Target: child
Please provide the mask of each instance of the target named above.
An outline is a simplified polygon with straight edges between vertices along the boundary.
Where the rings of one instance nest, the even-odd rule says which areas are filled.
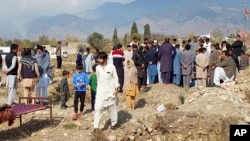
[[[123,87],[125,95],[126,95],[126,99],[128,108],[128,110],[134,110],[135,106],[135,100],[136,94],[137,96],[139,91],[138,87],[138,83],[137,76],[138,76],[137,69],[135,66],[134,61],[131,59],[127,61],[127,64],[128,70],[125,74],[125,76],[124,87]]]
[[[97,81],[96,70],[96,66],[98,65],[94,65],[92,68],[93,71],[91,75],[90,76],[89,85],[90,83],[91,89],[91,106],[93,112],[94,110],[95,101],[96,93]]]
[[[83,117],[84,113],[83,112],[84,108],[84,104],[86,92],[86,87],[89,83],[89,80],[87,75],[84,71],[83,73],[83,66],[81,65],[77,65],[76,67],[76,71],[74,75],[73,76],[73,85],[75,89],[74,100],[74,111],[75,113],[72,118],[74,120],[76,120],[78,117],[77,112],[78,114],[78,100],[80,100],[80,113]]]
[[[69,71],[65,70],[62,72],[63,77],[60,84],[60,88],[61,100],[61,109],[64,110],[68,107],[66,104],[66,103],[69,98],[69,89],[67,80],[69,77]]]

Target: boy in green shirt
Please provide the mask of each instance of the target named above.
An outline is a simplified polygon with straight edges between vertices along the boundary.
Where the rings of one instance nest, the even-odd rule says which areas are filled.
[[[91,87],[91,106],[93,112],[95,109],[94,107],[95,103],[96,92],[97,84],[96,67],[97,65],[95,65],[92,67],[93,71],[92,74],[90,76],[89,83]]]

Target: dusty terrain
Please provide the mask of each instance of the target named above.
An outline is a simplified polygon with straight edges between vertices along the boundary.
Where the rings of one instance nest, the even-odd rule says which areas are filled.
[[[127,140],[150,141],[229,141],[229,124],[246,124],[250,123],[250,106],[248,97],[250,78],[250,69],[238,75],[236,81],[228,86],[224,89],[220,88],[196,88],[186,89],[172,85],[157,84],[148,86],[147,92],[141,92],[136,101],[136,109],[133,111],[126,111],[126,107],[124,95],[119,94],[119,121],[118,119],[119,128],[114,131],[110,130],[110,125],[109,114],[105,112],[102,119],[100,127],[102,132],[94,136],[92,133],[93,129],[93,114],[90,109],[89,99],[90,95],[88,91],[85,107],[85,115],[81,117],[76,121],[72,121],[71,117],[73,113],[73,106],[64,111],[60,110],[57,88],[61,78],[61,70],[54,69],[55,80],[49,88],[50,97],[54,98],[53,111],[53,123],[50,122],[47,110],[31,113],[23,116],[23,124],[20,128],[18,118],[13,125],[8,128],[7,123],[0,124],[0,141],[11,140],[15,140],[58,141],[65,141],[69,140],[73,141],[80,140],[89,141],[94,140],[127,141]],[[5,87],[0,87],[0,102],[3,103],[6,101],[7,93]],[[166,108],[165,112],[156,113],[156,106],[162,103]],[[72,74],[74,71],[74,65],[70,63],[65,63],[64,68],[68,68]],[[69,107],[73,105],[72,96],[68,103]],[[22,91],[21,86],[16,97],[21,96]],[[71,89],[71,94],[73,94],[72,86]],[[69,83],[72,83],[70,78]]]

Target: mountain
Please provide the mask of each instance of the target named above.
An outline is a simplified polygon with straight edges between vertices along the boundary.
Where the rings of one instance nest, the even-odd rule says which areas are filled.
[[[133,22],[136,22],[140,33],[143,33],[143,26],[146,24],[150,24],[152,34],[153,33],[161,33],[171,35],[175,35],[184,36],[192,32],[199,34],[207,34],[209,31],[220,28],[225,33],[235,33],[236,29],[244,28],[244,18],[243,13],[245,0],[232,1],[224,0],[189,0],[191,1],[183,0],[174,1],[172,0],[156,0],[152,1],[148,0],[136,0],[127,4],[113,3],[115,2],[108,2],[95,9],[85,11],[74,14],[70,14],[64,13],[49,17],[44,17],[42,16],[29,22],[24,25],[24,28],[8,32],[8,34],[4,32],[7,37],[13,37],[13,35],[24,36],[31,39],[37,39],[40,35],[55,36],[60,39],[65,38],[69,34],[78,36],[81,39],[85,38],[90,34],[94,32],[102,33],[106,37],[112,37],[114,27],[118,29],[118,35],[122,37],[126,33],[130,33],[131,26]],[[4,29],[8,29],[6,24]],[[247,2],[248,6],[250,2]],[[0,36],[3,36],[2,32]]]

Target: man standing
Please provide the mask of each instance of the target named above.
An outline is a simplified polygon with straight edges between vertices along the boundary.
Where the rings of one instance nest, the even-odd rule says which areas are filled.
[[[18,63],[17,55],[18,49],[18,45],[16,44],[11,44],[10,49],[11,50],[10,53],[7,54],[5,58],[5,62],[7,69],[3,72],[8,75],[7,76],[6,86],[8,89],[8,99],[7,103],[8,105],[12,105],[14,103],[15,95],[16,97],[17,85],[17,79]]]
[[[206,38],[205,41],[204,45],[203,45],[205,49],[206,47],[206,53],[205,54],[209,57],[210,57],[211,51],[211,43],[209,38]]]
[[[61,41],[58,41],[58,44],[56,49],[57,63],[57,68],[61,68],[62,63],[62,59],[61,54],[62,53],[61,46]]]
[[[119,85],[117,73],[115,68],[114,65],[110,64],[107,63],[108,55],[104,52],[100,52],[98,55],[98,61],[100,65],[96,66],[97,85],[96,101],[95,105],[94,124],[94,133],[98,131],[99,125],[102,115],[103,111],[107,108],[109,112],[111,117],[111,128],[113,131],[116,127],[118,116],[116,101],[116,97],[118,93]]]
[[[196,61],[195,59],[196,65],[196,76],[198,84],[198,86],[201,86],[206,87],[207,71],[207,67],[209,64],[209,57],[208,59],[207,55],[204,54],[204,49],[202,48],[199,49],[199,53],[196,57]]]
[[[148,65],[147,70],[144,71],[148,71],[149,83],[150,84],[154,84],[157,74],[157,63],[158,61],[156,49],[154,46],[151,46],[145,57],[145,61]]]
[[[119,92],[123,92],[124,75],[124,68],[123,64],[124,58],[124,54],[122,50],[122,45],[120,44],[117,45],[113,48],[116,49],[112,52],[113,62],[113,63],[116,69],[120,85],[120,87]]]
[[[195,55],[196,53],[197,48],[198,50],[197,36],[193,36],[193,38],[192,42],[189,43],[191,47],[190,51]]]
[[[240,66],[239,64],[240,68],[239,66],[240,70],[245,70],[248,66],[249,68],[249,59],[248,55],[246,55],[244,50],[242,50],[241,56],[239,58],[239,62]]]
[[[242,49],[243,45],[243,42],[241,40],[241,36],[239,35],[236,36],[236,41],[233,43],[231,47],[232,47],[233,51],[233,53],[237,55],[238,56],[242,55],[241,54]]]
[[[175,52],[175,54],[173,58],[173,83],[177,85],[180,85],[181,77],[181,62],[180,58],[181,56],[180,49],[179,51],[180,45],[178,44],[176,44],[175,49],[176,47]]]
[[[144,70],[145,72],[144,68],[143,59],[141,55],[139,49],[138,51],[138,46],[135,44],[132,45],[133,54],[132,59],[134,62],[137,69],[138,75],[138,88],[140,91],[143,83],[143,80]]]
[[[175,48],[174,48],[171,43],[170,45],[170,40],[171,39],[167,38],[166,37],[165,42],[160,49],[158,53],[158,57],[160,61],[161,66],[160,68],[161,76],[163,80],[163,83],[168,84],[170,83],[171,75],[173,69],[172,68],[172,52],[175,52]]]
[[[219,61],[219,55],[221,51],[222,50],[218,50],[216,49],[214,44],[212,44],[211,47],[211,53],[209,61],[208,76],[209,77],[208,82],[208,86],[214,86],[214,81],[213,83],[214,77],[214,71]]]
[[[92,61],[94,60],[93,55],[90,51],[90,48],[86,48],[86,53],[85,58],[84,62],[85,60],[85,71],[89,77],[90,73],[91,75],[92,69]]]
[[[181,63],[182,69],[181,69],[183,77],[183,83],[184,87],[189,87],[190,85],[190,76],[192,71],[192,67],[194,59],[194,55],[190,50],[191,47],[188,43],[185,47],[185,52],[184,50],[181,54]]]
[[[225,84],[233,81],[236,75],[236,65],[233,59],[229,55],[227,51],[222,51],[222,54],[218,57],[222,60],[220,61],[219,62],[218,67],[216,67],[214,74],[214,83],[216,86],[220,86],[220,80],[224,80],[223,81]]]

